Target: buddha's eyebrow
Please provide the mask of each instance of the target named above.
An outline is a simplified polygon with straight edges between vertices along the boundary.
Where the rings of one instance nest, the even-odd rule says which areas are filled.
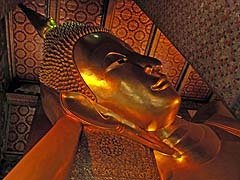
[[[118,52],[109,52],[105,57],[112,56],[114,56],[119,57],[117,56],[122,57],[126,58],[126,55],[123,54]]]
[[[111,71],[111,70],[116,68],[121,64],[125,63],[128,59],[127,60],[127,56],[117,52],[112,52],[108,53],[105,57],[105,59],[111,56],[112,56],[113,60],[113,62],[106,67],[105,72],[107,72]]]

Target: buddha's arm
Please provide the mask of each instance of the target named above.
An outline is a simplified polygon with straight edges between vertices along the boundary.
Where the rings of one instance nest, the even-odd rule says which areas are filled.
[[[75,153],[82,127],[81,122],[74,117],[66,116],[62,116],[56,123],[50,131],[32,148],[14,168],[3,180],[28,180],[26,179],[39,180],[47,179],[56,180],[63,180],[67,178],[73,159]]]

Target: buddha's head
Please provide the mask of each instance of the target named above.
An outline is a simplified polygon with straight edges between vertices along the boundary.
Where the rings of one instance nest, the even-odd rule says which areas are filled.
[[[119,116],[132,122],[143,129],[149,131],[154,131],[161,128],[169,126],[174,120],[180,104],[180,97],[176,92],[166,77],[161,71],[162,64],[159,60],[149,57],[141,55],[135,52],[125,43],[110,33],[105,29],[99,27],[85,26],[79,23],[65,23],[48,32],[45,40],[44,61],[40,74],[40,81],[46,86],[54,89],[58,92],[78,92],[85,95],[91,100],[112,111]]]

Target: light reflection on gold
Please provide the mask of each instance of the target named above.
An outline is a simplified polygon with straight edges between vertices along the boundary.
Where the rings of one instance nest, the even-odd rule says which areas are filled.
[[[83,71],[85,72],[81,72],[81,75],[85,82],[90,86],[95,86],[99,88],[110,89],[111,89],[111,88],[106,80],[102,79],[100,79],[95,75],[88,71]]]
[[[176,158],[177,162],[182,163],[183,163],[185,159],[184,156],[180,156],[182,157]]]
[[[95,34],[93,35],[95,38],[99,38],[100,36]]]
[[[181,155],[177,156],[174,158],[168,157],[163,155],[157,151],[154,151],[154,155],[155,157],[158,170],[161,177],[161,180],[165,180],[169,178],[169,174],[172,174],[176,169],[180,168],[189,167],[190,163],[191,162],[188,162],[185,156]]]
[[[174,104],[176,104],[174,105],[180,104],[180,100],[179,99],[175,99],[173,103]]]
[[[46,35],[48,31],[52,29],[57,27],[57,25],[55,21],[52,17],[50,17],[47,22],[46,25],[41,31],[40,35],[44,38],[46,38]]]
[[[155,122],[150,122],[152,123],[148,126],[147,131],[151,132],[156,131],[157,123],[157,121],[153,121]]]

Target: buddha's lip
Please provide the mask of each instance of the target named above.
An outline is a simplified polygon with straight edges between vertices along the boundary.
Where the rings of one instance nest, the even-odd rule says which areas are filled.
[[[151,86],[151,90],[156,91],[160,91],[164,90],[170,86],[171,86],[171,83],[167,80],[166,76],[165,78],[163,78],[159,80],[153,85]]]

